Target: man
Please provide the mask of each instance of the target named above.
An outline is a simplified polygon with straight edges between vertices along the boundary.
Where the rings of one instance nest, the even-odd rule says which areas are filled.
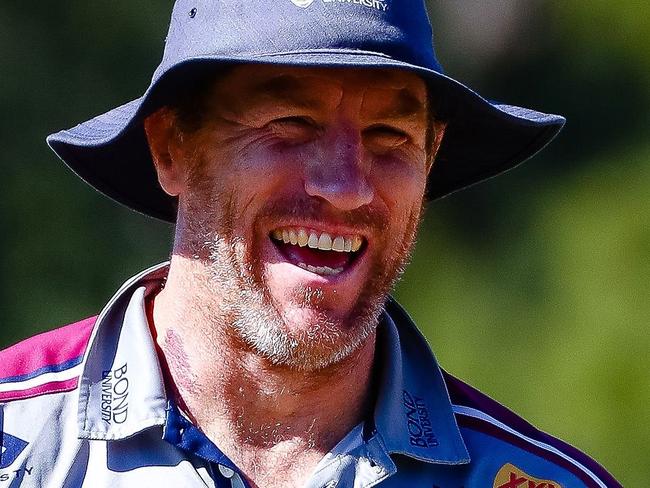
[[[589,457],[534,428],[482,394],[440,370],[427,345],[404,311],[387,295],[410,255],[424,199],[440,197],[508,169],[536,153],[559,132],[563,118],[507,105],[493,105],[442,73],[432,50],[430,26],[421,0],[190,2],[179,0],[175,5],[162,62],[144,96],[74,128],[50,136],[48,143],[75,172],[98,190],[143,213],[177,223],[171,260],[129,279],[97,316],[27,340],[5,351],[0,372],[3,444],[0,480],[23,486],[442,487],[612,487],[620,485]]]

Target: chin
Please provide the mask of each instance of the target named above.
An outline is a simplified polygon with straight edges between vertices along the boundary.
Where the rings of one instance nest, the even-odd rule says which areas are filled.
[[[374,334],[382,306],[358,307],[349,312],[343,314],[308,306],[297,306],[279,307],[276,303],[273,307],[253,309],[249,307],[233,324],[239,336],[256,352],[274,366],[300,371],[318,371],[339,363],[361,348]]]

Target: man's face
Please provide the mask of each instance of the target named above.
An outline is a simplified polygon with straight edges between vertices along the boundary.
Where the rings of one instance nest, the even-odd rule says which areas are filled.
[[[233,68],[212,86],[199,127],[188,132],[181,128],[171,150],[179,205],[175,252],[204,262],[208,266],[219,320],[225,319],[237,337],[275,364],[303,370],[315,370],[344,359],[372,335],[384,301],[408,258],[419,219],[428,172],[427,155],[427,94],[424,82],[414,74],[390,70],[322,69],[244,65]]]

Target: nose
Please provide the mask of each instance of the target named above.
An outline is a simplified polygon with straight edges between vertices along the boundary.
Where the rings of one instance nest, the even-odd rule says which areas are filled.
[[[368,179],[370,164],[365,155],[360,132],[354,128],[342,126],[328,129],[321,139],[316,155],[307,162],[305,170],[305,190],[308,195],[321,198],[340,210],[352,210],[368,204],[374,199],[374,190]]]

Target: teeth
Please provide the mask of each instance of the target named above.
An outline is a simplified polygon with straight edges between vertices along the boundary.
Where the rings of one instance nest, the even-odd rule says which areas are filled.
[[[329,234],[325,232],[319,234],[315,231],[309,231],[303,228],[286,228],[284,229],[276,229],[272,231],[271,235],[273,239],[289,244],[327,251],[332,250],[338,252],[355,252],[359,250],[363,243],[363,238],[359,235],[350,237],[337,236],[333,237]]]
[[[313,232],[311,233],[310,233],[307,245],[311,248],[318,248],[318,244],[319,240],[317,235],[315,235],[317,234]]]
[[[352,239],[350,238],[345,238],[344,247],[344,251],[347,252],[351,252],[352,244]]]
[[[298,244],[301,248],[307,245],[309,238],[308,234],[307,234],[306,230],[305,230],[301,228],[298,232]]]
[[[332,246],[332,239],[330,235],[326,233],[322,233],[318,241],[318,249],[327,251],[331,250]]]
[[[325,266],[314,266],[308,265],[304,263],[298,263],[298,266],[313,273],[321,275],[337,275],[343,271],[343,267],[336,268],[332,268]]]
[[[358,236],[354,236],[352,241],[351,250],[353,252],[355,252],[359,250],[363,242],[362,238]]]
[[[331,246],[332,250],[340,252],[344,251],[344,238],[340,236],[337,236],[334,240]]]

